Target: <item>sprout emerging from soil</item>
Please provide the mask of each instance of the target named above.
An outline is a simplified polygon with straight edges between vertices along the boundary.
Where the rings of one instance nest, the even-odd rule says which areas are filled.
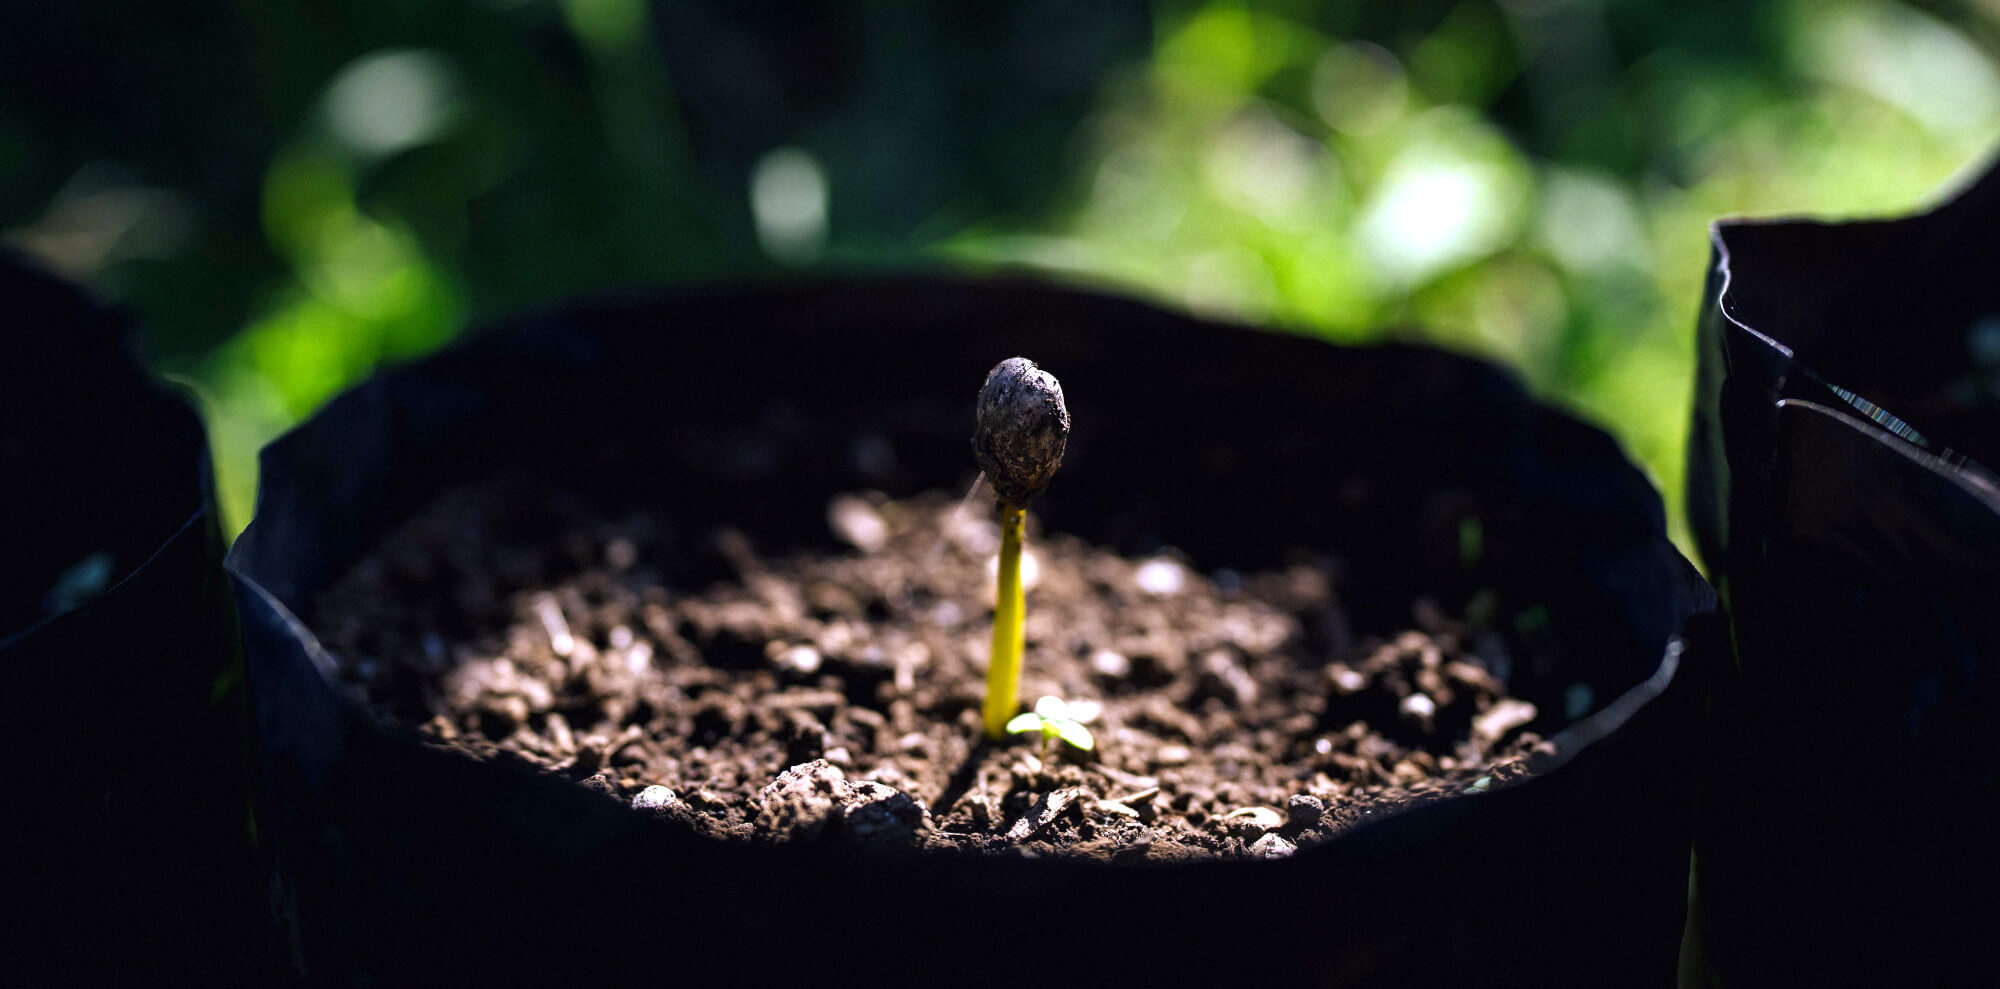
[[[1025,358],[1015,357],[1001,362],[989,372],[976,404],[976,428],[972,441],[975,459],[997,496],[1002,533],[992,643],[983,716],[986,737],[995,740],[1003,739],[1018,702],[1024,615],[1020,571],[1021,542],[1027,502],[1046,488],[1063,456],[1071,423],[1057,379]]]
[[[1055,696],[1043,696],[1037,702],[1033,711],[1019,715],[1007,723],[1005,731],[1015,734],[1040,733],[1042,740],[1042,750],[1045,757],[1051,739],[1059,738],[1076,749],[1088,751],[1094,748],[1094,737],[1076,713],[1072,712],[1071,706]]]

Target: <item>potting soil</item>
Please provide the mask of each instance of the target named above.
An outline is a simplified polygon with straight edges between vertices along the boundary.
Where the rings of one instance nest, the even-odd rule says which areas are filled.
[[[1095,739],[1090,751],[1031,735],[983,743],[980,727],[998,535],[990,504],[934,493],[896,502],[870,492],[839,496],[827,506],[827,543],[806,549],[761,546],[755,534],[725,528],[684,531],[640,505],[617,506],[518,477],[451,492],[395,531],[319,598],[307,619],[337,660],[342,682],[373,709],[467,755],[563,775],[649,813],[677,818],[723,841],[844,841],[945,853],[1086,856],[1133,864],[1224,857],[1281,858],[1397,808],[1523,779],[1546,746],[1533,705],[1506,695],[1507,643],[1476,619],[1413,600],[1408,629],[1355,629],[1340,605],[1338,560],[1304,558],[1270,573],[1201,572],[1171,550],[1132,559],[1029,523],[1023,709],[1045,695],[1062,698]]]

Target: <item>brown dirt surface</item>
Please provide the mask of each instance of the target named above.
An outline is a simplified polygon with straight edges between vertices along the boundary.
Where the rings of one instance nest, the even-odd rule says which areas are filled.
[[[735,529],[685,533],[642,510],[602,510],[584,497],[507,480],[451,492],[398,529],[317,600],[308,621],[338,660],[342,681],[364,703],[443,746],[568,777],[724,840],[843,840],[936,851],[1085,856],[1135,863],[1218,857],[1282,857],[1391,810],[1522,779],[1542,739],[1524,729],[1535,709],[1509,696],[1477,652],[1498,649],[1499,637],[1419,599],[1405,632],[1357,636],[1344,616],[1324,561],[1250,575],[1198,572],[1172,552],[1133,560],[1030,524],[1023,708],[1050,694],[1080,706],[1096,744],[1091,752],[1023,737],[983,745],[979,731],[998,533],[989,507],[963,507],[943,493],[896,501],[865,493],[834,498],[826,519],[837,546],[766,554]]]

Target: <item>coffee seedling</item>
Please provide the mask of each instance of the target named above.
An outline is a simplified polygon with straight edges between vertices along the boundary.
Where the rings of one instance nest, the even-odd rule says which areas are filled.
[[[984,734],[993,741],[1003,738],[1017,706],[1023,642],[1024,607],[1020,573],[1020,556],[1026,504],[1045,488],[1061,463],[1071,422],[1056,378],[1024,358],[1016,357],[1001,362],[989,372],[976,403],[976,428],[972,441],[975,460],[997,495],[1002,537],[999,560],[992,641],[983,714]]]

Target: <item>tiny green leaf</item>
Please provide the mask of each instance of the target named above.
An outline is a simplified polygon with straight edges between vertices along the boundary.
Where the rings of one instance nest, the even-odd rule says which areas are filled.
[[[1091,733],[1085,726],[1078,722],[1065,720],[1060,723],[1059,738],[1078,749],[1087,751],[1094,748],[1094,739]]]
[[[1018,715],[1004,725],[1006,732],[1016,734],[1039,732],[1046,745],[1049,740],[1058,739],[1080,750],[1094,749],[1094,736],[1081,722],[1068,716],[1071,707],[1059,698],[1045,695],[1038,700],[1035,711]]]

